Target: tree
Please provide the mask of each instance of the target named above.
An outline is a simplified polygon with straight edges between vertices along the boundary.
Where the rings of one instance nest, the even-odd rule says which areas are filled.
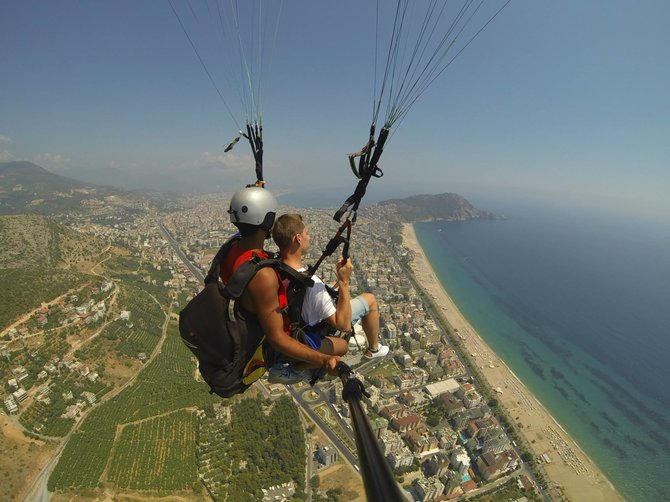
[[[310,480],[310,485],[312,489],[317,490],[319,489],[320,485],[320,479],[318,475],[314,475]]]
[[[336,502],[341,501],[342,489],[338,487],[339,488],[334,488],[327,491],[327,496],[329,501]]]

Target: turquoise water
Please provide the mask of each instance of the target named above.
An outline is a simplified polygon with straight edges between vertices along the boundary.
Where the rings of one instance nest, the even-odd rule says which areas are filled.
[[[579,212],[573,208],[506,207],[509,219],[502,221],[436,222],[415,224],[417,236],[440,280],[468,320],[606,474],[628,501],[670,501],[670,224],[666,221]]]

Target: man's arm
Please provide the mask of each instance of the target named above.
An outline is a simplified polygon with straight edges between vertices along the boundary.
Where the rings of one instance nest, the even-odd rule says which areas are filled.
[[[351,327],[351,323],[352,315],[350,298],[349,281],[353,268],[352,262],[348,259],[343,263],[341,259],[337,266],[338,283],[338,299],[335,313],[326,319],[328,323],[336,329],[342,332],[348,332]]]
[[[243,304],[247,309],[256,314],[269,342],[275,349],[292,358],[305,362],[314,367],[324,367],[331,372],[335,370],[335,366],[339,358],[318,352],[290,337],[284,331],[283,319],[279,304],[277,292],[279,286],[277,276],[274,270],[270,268],[262,268],[250,282],[244,295]]]

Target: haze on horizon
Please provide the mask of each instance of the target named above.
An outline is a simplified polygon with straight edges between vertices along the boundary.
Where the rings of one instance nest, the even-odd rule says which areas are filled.
[[[668,2],[645,0],[634,4],[620,0],[601,5],[570,0],[557,4],[514,1],[418,101],[387,146],[381,163],[386,175],[372,190],[391,196],[430,191],[548,198],[606,206],[622,206],[670,215],[670,144],[670,98],[669,35],[664,22],[670,13]],[[246,145],[240,144],[231,154],[223,154],[223,148],[238,132],[199,65],[167,2],[75,4],[61,0],[47,3],[32,1],[6,3],[0,23],[2,75],[0,83],[0,161],[28,160],[62,175],[97,183],[171,190],[231,190],[253,180],[253,164]],[[273,57],[271,77],[265,89],[265,169],[270,188],[279,192],[331,186],[345,198],[354,185],[345,156],[365,144],[372,106],[375,6],[352,1],[317,3],[298,0],[285,2]]]

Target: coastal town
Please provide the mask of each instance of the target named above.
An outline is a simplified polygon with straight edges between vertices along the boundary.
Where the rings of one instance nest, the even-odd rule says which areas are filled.
[[[366,345],[360,326],[355,326],[345,361],[355,369],[370,395],[363,399],[370,423],[384,456],[408,496],[418,501],[459,499],[489,493],[502,493],[506,500],[572,499],[571,478],[578,477],[602,492],[602,481],[575,445],[569,444],[557,424],[548,424],[543,432],[547,446],[525,433],[532,427],[519,428],[518,407],[532,414],[541,408],[515,378],[508,376],[493,383],[488,373],[506,369],[469,325],[461,321],[457,308],[431,286],[422,254],[409,225],[390,224],[389,207],[375,207],[357,219],[350,247],[354,270],[352,295],[371,290],[377,297],[382,323],[381,338],[392,349],[386,359],[370,362],[361,357]],[[134,219],[107,215],[104,220],[68,215],[67,225],[123,251],[92,268],[97,279],[32,311],[0,332],[0,362],[6,374],[4,408],[13,425],[34,440],[56,442],[76,431],[92,409],[125,386],[126,381],[160,355],[168,323],[197,291],[217,249],[234,232],[219,196],[185,198],[166,212],[150,211]],[[318,443],[310,444],[306,472],[325,478],[334,464],[345,464],[354,477],[360,477],[353,434],[340,380],[326,380],[311,388],[306,382],[288,387],[268,383],[264,377],[259,386],[268,399],[289,395],[304,410],[304,416],[322,435]],[[280,212],[300,212],[309,226],[313,244],[306,263],[314,263],[338,227],[327,210],[283,208]],[[198,463],[199,476],[210,494],[221,482],[210,462]],[[263,487],[266,501],[292,497],[297,487],[288,485]],[[327,284],[335,281],[335,258],[326,261],[318,272]],[[232,403],[214,403],[217,417],[230,416]],[[554,477],[555,467],[573,472],[566,478]],[[508,398],[519,404],[510,409]]]

